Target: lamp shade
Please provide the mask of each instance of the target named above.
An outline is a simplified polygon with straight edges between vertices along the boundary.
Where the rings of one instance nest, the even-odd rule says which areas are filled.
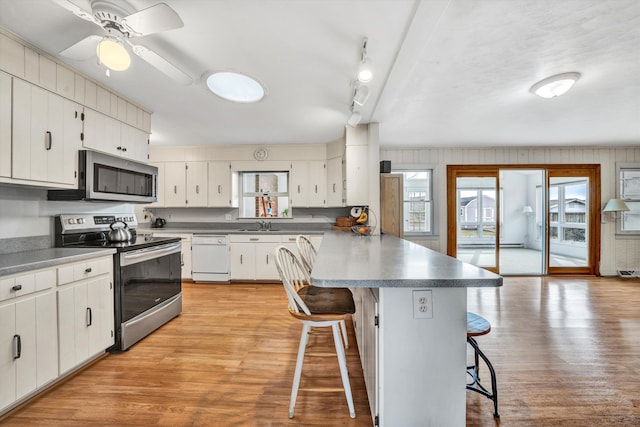
[[[630,209],[622,199],[610,199],[605,206],[603,210],[603,212],[614,212],[629,211]]]
[[[116,71],[122,71],[129,68],[131,61],[129,54],[123,44],[117,37],[109,36],[105,36],[99,43],[97,46],[97,55],[100,62],[110,69]]]

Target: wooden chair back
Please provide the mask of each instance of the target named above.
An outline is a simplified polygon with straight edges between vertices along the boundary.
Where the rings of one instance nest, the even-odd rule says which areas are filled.
[[[308,285],[310,280],[308,271],[297,256],[288,248],[281,245],[276,248],[275,252],[276,266],[285,290],[288,300],[290,310],[298,313],[303,312],[308,315],[312,315],[310,311],[299,295],[298,292],[301,288]]]
[[[317,252],[310,240],[306,236],[302,235],[298,235],[296,239],[296,244],[303,264],[306,269],[311,273],[317,254]]]

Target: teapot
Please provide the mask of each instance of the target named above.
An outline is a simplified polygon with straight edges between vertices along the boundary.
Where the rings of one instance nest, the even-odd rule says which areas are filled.
[[[158,218],[155,219],[154,226],[156,228],[161,228],[166,224],[166,220],[158,217]]]
[[[132,235],[128,228],[127,224],[122,221],[115,221],[110,224],[111,231],[107,234],[107,240],[110,242],[126,242],[132,240]],[[124,227],[118,227],[114,228],[114,224],[120,223],[124,225]]]

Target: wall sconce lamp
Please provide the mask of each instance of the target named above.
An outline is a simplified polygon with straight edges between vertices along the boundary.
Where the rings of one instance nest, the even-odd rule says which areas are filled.
[[[629,211],[630,209],[622,199],[610,199],[606,204],[603,210],[603,224],[605,221],[605,216],[609,214],[612,220],[617,219],[617,213],[620,212]]]
[[[524,215],[529,216],[533,215],[534,212],[531,206],[527,205],[523,207],[522,212]]]

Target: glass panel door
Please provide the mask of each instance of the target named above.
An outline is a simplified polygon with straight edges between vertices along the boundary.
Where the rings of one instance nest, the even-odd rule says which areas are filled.
[[[493,177],[458,177],[456,181],[457,195],[457,258],[472,264],[490,269],[497,269],[498,203],[496,197],[497,178]]]
[[[589,247],[588,243],[589,235],[589,181],[587,176],[574,176],[572,177],[552,177],[549,181],[549,267],[584,267],[589,265]]]

